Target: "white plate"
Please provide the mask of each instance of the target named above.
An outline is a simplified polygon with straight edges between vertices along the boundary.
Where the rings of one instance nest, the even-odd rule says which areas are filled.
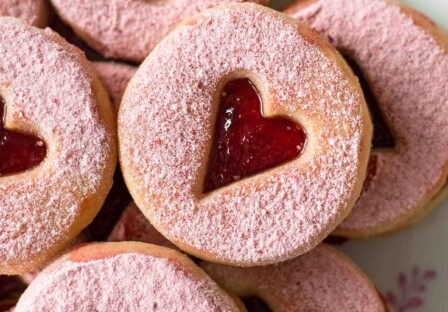
[[[387,298],[394,312],[421,312],[426,311],[431,312],[448,311],[448,199],[441,204],[420,224],[390,237],[366,241],[350,241],[338,247],[351,257],[371,278],[379,290]],[[419,10],[432,19],[444,29],[448,31],[448,0],[402,0],[401,2],[409,5]],[[280,0],[272,0],[272,6],[279,9],[294,1]]]

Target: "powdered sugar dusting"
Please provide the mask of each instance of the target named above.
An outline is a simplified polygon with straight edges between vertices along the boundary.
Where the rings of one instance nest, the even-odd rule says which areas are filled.
[[[117,112],[121,101],[122,97],[129,81],[132,77],[137,69],[137,67],[129,65],[123,63],[111,62],[92,62],[93,66],[97,72],[102,83],[111,98],[113,104]]]
[[[73,26],[80,36],[94,48],[106,57],[124,59],[141,62],[157,44],[183,20],[211,7],[230,2],[243,2],[247,0],[187,0],[165,1],[130,0],[98,0],[94,1],[76,0],[51,0],[62,19]],[[266,0],[249,0],[256,3],[266,3]]]
[[[212,311],[238,311],[231,298],[224,294],[214,282],[204,274],[204,278],[200,279],[194,275],[178,261],[174,259],[159,258],[136,253],[127,253],[114,256],[110,258],[79,263],[66,260],[57,262],[38,276],[22,296],[16,308],[15,312],[30,311],[67,311],[158,311],[162,312],[201,311],[207,312]]]
[[[363,193],[353,211],[340,227],[344,229],[370,232],[394,222],[411,218],[417,213],[419,207],[425,207],[441,186],[440,181],[446,181],[448,156],[448,125],[446,118],[448,111],[448,55],[425,30],[415,25],[411,18],[400,11],[399,7],[387,1],[351,0],[320,0],[302,12],[290,13],[295,17],[308,22],[317,30],[328,37],[337,48],[346,52],[360,67],[373,86],[373,90],[385,119],[390,127],[396,142],[395,150],[386,152],[373,151],[377,158],[377,173],[371,182],[368,190]]]
[[[261,297],[274,311],[293,311],[297,312],[320,311],[327,311],[350,312],[356,311],[371,312],[384,312],[385,308],[377,293],[365,275],[347,258],[329,246],[321,245],[307,254],[290,261],[276,265],[248,268],[240,268],[201,262],[201,267],[221,286],[238,295],[243,296],[250,294]]]
[[[299,33],[297,23],[260,6],[239,4],[208,11],[195,21],[179,28],[160,44],[143,64],[131,81],[120,108],[119,127],[121,162],[127,182],[132,182],[131,192],[137,204],[160,232],[172,241],[187,245],[189,251],[200,257],[205,253],[217,260],[247,265],[276,262],[308,251],[321,241],[349,213],[348,201],[358,195],[357,191],[359,154],[366,130],[362,118],[359,93],[352,87],[338,67],[316,46],[307,42]],[[300,158],[283,166],[244,180],[206,195],[202,194],[201,170],[207,161],[213,126],[212,113],[218,104],[213,99],[221,79],[242,69],[253,74],[263,99],[270,99],[271,109],[300,122],[308,133],[308,144]]]
[[[45,14],[46,6],[45,0],[2,0],[0,3],[0,16],[6,16],[17,17],[34,26],[43,26],[38,24],[41,19],[41,14]]]
[[[37,167],[29,171],[9,176],[0,177],[0,261],[2,269],[12,273],[18,264],[25,266],[35,261],[48,258],[48,250],[52,249],[54,254],[55,245],[67,243],[78,233],[73,233],[75,226],[79,229],[79,222],[90,222],[87,216],[92,215],[92,202],[100,202],[102,198],[97,198],[98,190],[110,187],[113,174],[115,134],[106,129],[104,116],[100,116],[98,103],[92,89],[92,73],[86,71],[80,64],[81,54],[69,51],[54,40],[60,37],[49,30],[44,32],[21,23],[18,19],[0,18],[0,94],[6,99],[6,127],[15,127],[36,133],[47,143],[47,158]]]

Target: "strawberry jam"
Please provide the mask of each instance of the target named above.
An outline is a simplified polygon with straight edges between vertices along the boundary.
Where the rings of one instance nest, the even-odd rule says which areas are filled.
[[[10,131],[4,128],[5,100],[0,96],[0,176],[10,174],[17,173],[31,168],[39,164],[46,157],[46,148],[44,142],[39,138],[29,135],[17,132]]]
[[[377,155],[373,154],[371,154],[369,158],[365,180],[364,180],[362,192],[364,192],[368,191],[373,180],[377,173],[377,165],[378,159]]]
[[[230,82],[225,86],[221,96],[221,101],[216,124],[214,141],[212,147],[204,188],[205,193],[209,192],[221,187],[294,159],[299,156],[304,146],[306,139],[305,133],[301,126],[290,120],[282,117],[265,118],[262,113],[262,106],[259,94],[254,85],[247,79],[239,79]]]

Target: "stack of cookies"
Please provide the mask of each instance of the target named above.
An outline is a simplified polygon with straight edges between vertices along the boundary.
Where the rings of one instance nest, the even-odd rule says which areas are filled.
[[[429,19],[412,9],[388,0],[299,0],[282,12],[270,9],[266,0],[201,0],[150,1],[140,0],[4,0],[0,5],[0,251],[0,311],[340,311],[373,312],[388,311],[388,306],[367,276],[350,259],[329,245],[349,239],[366,239],[393,233],[417,223],[447,194],[448,155],[448,37]]]

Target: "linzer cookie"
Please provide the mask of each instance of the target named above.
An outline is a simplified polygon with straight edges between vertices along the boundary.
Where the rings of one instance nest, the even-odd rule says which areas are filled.
[[[203,10],[222,4],[232,2],[244,2],[248,0],[204,0],[160,1],[134,0],[97,0],[93,1],[75,0],[50,0],[60,17],[73,28],[78,35],[91,46],[107,58],[123,59],[140,63],[165,36],[175,28],[177,24]],[[249,0],[251,2],[266,4],[268,0]]]
[[[16,18],[2,17],[0,23],[0,171],[0,274],[20,274],[39,268],[65,248],[92,220],[100,208],[110,188],[116,163],[116,132],[114,114],[108,97],[89,64],[79,50],[69,45],[60,37],[49,29],[44,31],[27,25]]]
[[[373,114],[384,123],[375,123],[374,147],[370,158],[369,171],[363,192],[351,214],[337,229],[336,234],[349,237],[370,237],[398,230],[417,222],[435,205],[430,202],[446,183],[448,172],[448,136],[446,116],[448,107],[448,38],[431,21],[416,11],[391,1],[381,0],[314,0],[298,2],[287,11],[291,16],[308,23],[327,38],[347,59],[364,84],[364,92]]]
[[[84,245],[63,256],[48,267],[36,278],[22,296],[14,312],[37,311],[148,311],[173,312],[190,311],[198,312],[221,311],[236,312],[240,311],[232,298],[219,288],[217,284],[187,257],[175,251],[154,245],[132,242],[124,243],[100,243]]]
[[[136,203],[158,231],[182,249],[200,258],[225,263],[246,266],[276,263],[308,252],[323,240],[349,213],[360,193],[370,151],[371,127],[368,111],[357,80],[339,54],[322,38],[303,24],[263,6],[252,4],[229,4],[205,12],[185,22],[156,47],[131,80],[121,104],[118,123],[121,166],[125,180]]]
[[[322,312],[332,311],[345,312],[361,311],[366,312],[385,312],[386,308],[379,295],[368,278],[352,261],[342,254],[329,246],[322,244],[306,254],[295,259],[275,265],[262,267],[240,268],[203,262],[199,265],[224,289],[240,298],[249,311],[276,312],[307,312],[311,311]]]

